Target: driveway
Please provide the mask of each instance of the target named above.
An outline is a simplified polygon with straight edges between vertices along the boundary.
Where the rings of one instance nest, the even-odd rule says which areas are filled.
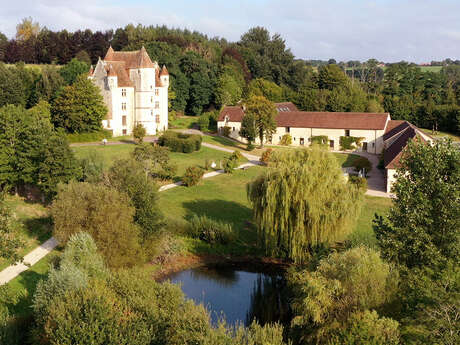
[[[372,169],[367,177],[368,189],[366,195],[381,197],[391,197],[391,194],[386,192],[386,181],[384,171],[378,168],[379,160],[379,155],[356,151],[355,152],[333,151],[339,153],[355,154],[364,157],[368,159],[372,165]]]

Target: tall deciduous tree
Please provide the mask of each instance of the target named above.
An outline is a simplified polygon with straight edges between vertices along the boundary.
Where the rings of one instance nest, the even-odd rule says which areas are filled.
[[[27,18],[24,18],[21,23],[16,26],[16,39],[22,41],[26,41],[38,35],[40,31],[40,26],[38,22],[33,22],[32,16]]]
[[[353,225],[360,211],[362,197],[364,192],[352,184],[345,181],[340,167],[335,158],[329,152],[316,148],[310,149],[276,153],[272,154],[268,170],[248,185],[247,190],[248,197],[252,204],[260,242],[265,247],[267,254],[282,256],[298,262],[303,262],[308,259],[312,248],[321,245],[326,245],[342,239],[353,229]]]
[[[437,141],[432,145],[417,140],[409,143],[403,154],[397,173],[397,178],[393,188],[394,195],[393,206],[386,220],[381,217],[377,218],[375,222],[376,235],[383,254],[387,259],[410,268],[427,266],[433,268],[443,266],[447,260],[458,258],[460,254],[460,152],[449,141]]]
[[[266,138],[270,138],[276,130],[276,123],[275,119],[277,112],[274,104],[262,96],[254,96],[249,99],[246,104],[246,114],[254,118],[255,122],[256,131],[259,138],[261,147],[263,147],[264,139]]]
[[[105,258],[108,266],[113,267],[132,266],[142,260],[142,252],[139,240],[140,231],[137,225],[133,222],[135,210],[130,204],[130,200],[128,196],[104,185],[95,185],[84,182],[72,182],[67,185],[62,185],[51,207],[51,212],[54,223],[53,234],[61,244],[66,244],[72,235],[83,231],[89,233],[94,239],[99,250]]]
[[[240,136],[244,138],[248,141],[248,146],[251,146],[254,141],[256,140],[258,133],[257,133],[255,117],[251,114],[246,113],[243,118],[241,123]]]
[[[65,87],[59,94],[59,96],[54,100],[52,108],[52,120],[57,127],[63,128],[72,133],[76,133],[97,131],[102,128],[102,119],[107,115],[107,108],[105,104],[99,88],[84,76],[80,76],[73,85]]]

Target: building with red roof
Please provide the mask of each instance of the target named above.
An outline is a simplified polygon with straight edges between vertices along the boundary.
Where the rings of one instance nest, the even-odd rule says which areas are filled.
[[[115,51],[110,46],[103,60],[99,59],[95,68],[91,67],[88,77],[99,87],[109,112],[103,122],[103,127],[111,131],[116,136],[131,134],[135,125],[140,123],[146,128],[147,134],[152,135],[168,128],[168,100],[169,74],[165,66],[160,69],[157,62],[152,62],[144,47],[136,51]]]

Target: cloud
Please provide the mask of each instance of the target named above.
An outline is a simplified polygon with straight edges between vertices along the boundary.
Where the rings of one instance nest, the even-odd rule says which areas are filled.
[[[121,1],[95,0],[22,0],[3,4],[0,16],[0,31],[14,37],[16,24],[24,17],[31,16],[42,25],[54,30],[66,29],[70,31],[88,28],[95,30],[114,29],[129,23],[149,25],[164,25],[201,31],[211,37],[220,36],[234,42],[251,27],[258,25],[267,27],[272,33],[280,33],[295,55],[300,58],[349,60],[353,59],[366,60],[373,57],[385,61],[409,60],[419,62],[443,59],[447,57],[460,58],[460,23],[457,18],[460,8],[460,2],[452,0],[248,0],[223,1],[219,0],[186,0],[164,1],[141,0]]]

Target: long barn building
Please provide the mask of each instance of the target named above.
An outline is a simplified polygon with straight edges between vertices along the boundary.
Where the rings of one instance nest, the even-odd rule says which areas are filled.
[[[276,131],[271,137],[266,139],[266,144],[278,145],[285,134],[289,134],[292,139],[292,145],[301,147],[310,145],[314,136],[327,136],[330,150],[340,150],[340,137],[357,137],[362,138],[361,145],[357,150],[377,155],[384,154],[384,162],[386,171],[387,187],[387,192],[390,192],[396,170],[403,150],[410,139],[418,138],[423,141],[431,142],[433,139],[408,122],[391,120],[390,113],[364,113],[342,112],[309,112],[299,111],[293,103],[275,103],[278,113],[276,117],[277,126]],[[222,134],[224,127],[228,127],[230,137],[245,143],[245,139],[240,136],[241,122],[244,116],[244,109],[240,106],[226,106],[220,113],[218,120],[218,129]]]

